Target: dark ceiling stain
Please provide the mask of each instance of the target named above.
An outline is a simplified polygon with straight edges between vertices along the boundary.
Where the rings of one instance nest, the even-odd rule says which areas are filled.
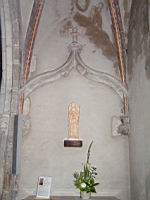
[[[96,9],[92,11],[95,12],[91,15],[93,16],[88,17],[78,12],[77,11],[73,18],[78,24],[80,26],[84,27],[86,30],[85,35],[86,33],[86,37],[87,35],[89,39],[96,47],[101,49],[104,56],[105,56],[109,59],[114,60],[116,57],[116,49],[114,45],[112,43],[107,33],[103,30],[102,29],[102,17],[100,16],[100,12],[98,13]]]

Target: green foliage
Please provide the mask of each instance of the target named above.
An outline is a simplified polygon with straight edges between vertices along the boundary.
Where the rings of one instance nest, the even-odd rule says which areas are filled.
[[[74,178],[74,184],[76,187],[77,188],[81,191],[86,191],[87,193],[91,192],[96,193],[95,185],[96,186],[100,183],[96,182],[95,183],[95,178],[97,174],[96,169],[96,167],[92,166],[89,162],[91,146],[92,146],[93,140],[89,146],[87,154],[87,159],[85,165],[84,163],[83,171],[77,172],[76,172],[73,174]]]

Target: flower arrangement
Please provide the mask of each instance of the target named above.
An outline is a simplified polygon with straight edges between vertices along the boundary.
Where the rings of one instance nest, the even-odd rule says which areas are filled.
[[[74,184],[80,191],[81,192],[92,193],[96,193],[96,189],[95,186],[96,186],[100,183],[96,182],[95,183],[96,174],[97,176],[96,167],[92,166],[90,162],[89,161],[90,156],[90,152],[93,142],[93,140],[90,144],[88,149],[86,163],[84,165],[83,170],[79,172],[75,172],[73,175],[75,180],[74,179]]]

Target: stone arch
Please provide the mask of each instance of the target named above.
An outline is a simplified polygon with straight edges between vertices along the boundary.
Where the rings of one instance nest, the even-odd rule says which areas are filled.
[[[90,80],[98,83],[103,84],[114,90],[121,99],[123,101],[123,97],[128,95],[127,89],[126,88],[122,83],[122,82],[115,77],[107,73],[100,71],[95,70],[84,63],[84,62],[80,56],[81,46],[76,42],[72,42],[69,48],[70,53],[66,62],[62,65],[58,67],[51,71],[49,71],[39,74],[31,79],[21,88],[20,92],[21,94],[23,93],[25,98],[27,97],[33,92],[37,89],[43,86],[51,83],[61,78],[61,77],[65,77],[68,76],[71,71],[71,70],[76,69],[78,73],[82,75],[84,77]]]

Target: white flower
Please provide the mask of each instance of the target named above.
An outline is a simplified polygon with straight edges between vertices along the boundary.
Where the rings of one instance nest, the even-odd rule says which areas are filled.
[[[86,188],[86,183],[81,183],[81,188],[84,189]]]

